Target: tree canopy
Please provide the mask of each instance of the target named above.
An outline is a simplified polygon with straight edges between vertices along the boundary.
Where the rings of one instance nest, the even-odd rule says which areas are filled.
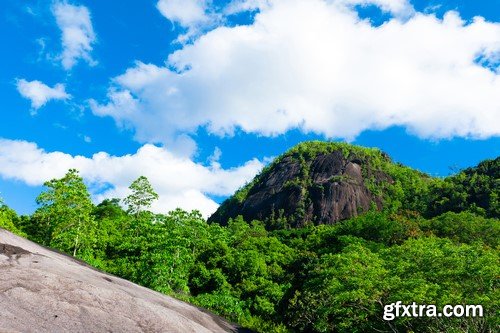
[[[128,206],[128,212],[132,214],[137,214],[144,210],[149,209],[154,201],[158,199],[158,194],[154,190],[146,176],[141,176],[135,180],[129,187],[132,193],[124,199],[124,203]]]
[[[54,179],[44,183],[46,190],[37,197],[36,202],[40,206],[35,213],[34,217],[40,229],[36,234],[44,234],[41,239],[44,243],[75,255],[81,250],[86,250],[91,251],[94,241],[95,228],[96,228],[92,213],[93,205],[87,188],[77,170],[71,168],[66,175],[60,179]]]

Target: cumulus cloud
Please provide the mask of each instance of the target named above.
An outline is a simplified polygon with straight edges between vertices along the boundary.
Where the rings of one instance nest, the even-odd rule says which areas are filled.
[[[35,111],[46,104],[49,100],[65,100],[71,98],[71,96],[65,90],[64,84],[57,84],[52,88],[38,80],[28,81],[24,79],[17,80],[17,89],[20,94],[25,98],[30,100],[32,109]]]
[[[95,65],[96,61],[91,56],[91,52],[93,48],[92,44],[95,43],[96,39],[91,20],[91,16],[87,7],[80,5],[73,5],[65,1],[56,1],[52,8],[52,12],[56,19],[56,22],[62,34],[61,39],[63,50],[59,58],[63,67],[67,70],[71,69],[81,58],[91,65]]]
[[[336,2],[341,5],[360,6],[367,6],[371,5],[379,7],[382,11],[390,13],[397,17],[402,18],[407,18],[413,14],[414,14],[414,9],[408,0],[337,0]]]
[[[232,135],[236,129],[267,136],[279,135],[295,128],[308,132],[320,133],[327,137],[353,139],[364,130],[402,126],[422,138],[474,137],[483,138],[500,135],[500,73],[494,61],[500,55],[500,24],[487,22],[479,16],[466,23],[457,12],[447,12],[442,19],[432,14],[416,13],[404,20],[392,18],[380,26],[373,26],[370,21],[360,19],[352,4],[369,1],[268,0],[266,6],[260,6],[251,24],[232,27],[221,26],[201,36],[192,43],[171,54],[163,66],[138,62],[112,81],[107,100],[103,102],[90,101],[93,114],[113,117],[117,123],[135,130],[139,141],[170,142],[172,137],[193,133],[202,126],[211,134]],[[400,13],[408,3],[404,1],[377,0],[369,2]]]
[[[159,0],[157,4],[158,9],[162,15],[172,22],[177,23],[184,27],[189,27],[195,25],[206,23],[208,20],[206,13],[208,6],[208,1],[204,0]]]
[[[211,164],[207,166],[194,162],[190,159],[178,156],[163,148],[148,144],[141,147],[136,153],[122,156],[112,156],[104,152],[95,153],[92,157],[74,156],[60,152],[47,152],[30,142],[4,139],[0,139],[0,176],[6,179],[18,180],[32,186],[37,186],[48,180],[61,177],[71,168],[76,168],[89,185],[94,197],[98,202],[105,198],[118,197],[124,198],[128,193],[128,186],[137,178],[142,175],[146,176],[160,196],[160,200],[151,208],[156,212],[167,212],[179,207],[187,210],[196,209],[200,210],[205,217],[216,211],[218,204],[211,199],[208,195],[228,196],[259,172],[263,165],[259,160],[253,159],[238,167],[224,169],[216,162],[221,152],[216,150]]]
[[[379,7],[381,11],[387,12],[399,17],[404,18],[409,16],[414,13],[413,7],[408,0],[329,0],[328,3],[341,7],[352,6],[350,7],[357,6],[365,7],[371,5]],[[233,0],[224,8],[223,12],[230,15],[247,11],[263,10],[268,9],[275,2],[272,0]]]
[[[186,29],[186,33],[180,35],[177,40],[179,42],[186,42],[200,33],[205,29],[213,27],[220,18],[220,16],[211,8],[212,0],[159,0],[156,6],[162,15],[174,24],[177,24]]]
[[[252,11],[264,9],[270,6],[270,0],[232,0],[224,9],[224,14],[230,15],[248,11]]]

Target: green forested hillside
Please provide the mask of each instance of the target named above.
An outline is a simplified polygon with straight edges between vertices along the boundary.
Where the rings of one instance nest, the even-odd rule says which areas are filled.
[[[294,187],[299,189],[299,199],[289,196],[288,200],[298,201],[294,211],[290,215],[277,210],[261,217],[267,228],[283,227],[283,225],[296,225],[319,224],[306,214],[307,206],[312,207],[318,199],[314,192],[320,192],[323,197],[326,185],[333,183],[345,184],[354,183],[350,175],[342,174],[330,175],[328,182],[313,182],[313,178],[318,176],[318,172],[313,169],[315,160],[319,157],[338,152],[342,155],[329,160],[335,163],[355,163],[361,167],[362,185],[366,187],[371,194],[372,206],[387,212],[412,211],[426,217],[434,217],[449,211],[455,212],[470,211],[480,216],[500,218],[500,156],[494,160],[485,160],[476,167],[466,169],[444,179],[431,176],[400,164],[392,162],[389,156],[375,148],[369,148],[338,142],[309,141],[301,143],[277,158],[252,181],[244,186],[231,197],[224,201],[216,213],[208,221],[225,224],[229,218],[233,218],[248,211],[248,201],[253,193],[260,197],[270,194],[265,191],[268,186],[270,192],[278,191],[286,194],[288,188]],[[271,176],[283,177],[284,186],[269,185]],[[300,171],[289,175],[294,163],[299,166]],[[255,204],[254,210],[265,209],[264,205]],[[271,202],[272,205],[280,206],[280,202]],[[336,192],[343,192],[342,187]],[[333,220],[325,224],[337,222]]]
[[[125,201],[127,208],[122,208],[118,199],[106,200],[96,206],[91,203],[87,190],[76,170],[70,170],[64,178],[47,182],[45,191],[38,198],[39,209],[31,216],[19,216],[3,205],[0,209],[0,227],[22,234],[39,243],[73,254],[100,269],[206,308],[255,331],[268,332],[496,332],[499,324],[500,228],[498,201],[499,181],[499,159],[485,162],[445,179],[433,178],[392,162],[380,151],[337,145],[366,158],[373,173],[382,170],[396,180],[390,183],[375,181],[370,185],[373,191],[380,190],[385,202],[383,209],[373,209],[356,217],[330,225],[312,225],[302,228],[267,228],[263,221],[246,221],[240,217],[229,220],[226,226],[206,222],[199,213],[177,210],[165,215],[152,213],[147,210],[156,197],[146,178],[142,177],[131,185],[132,193]],[[485,311],[485,318],[398,318],[393,321],[383,321],[383,305],[395,302],[427,304],[482,304]],[[333,149],[334,145],[304,144],[287,153],[306,159],[320,149]],[[245,200],[245,187],[236,194],[237,200]]]
[[[466,169],[453,176],[445,178],[444,180],[436,183],[431,189],[431,193],[426,212],[428,216],[435,216],[448,211],[460,212],[466,210],[473,211],[480,215],[498,218],[500,217],[500,156],[493,160],[485,160],[475,167]]]

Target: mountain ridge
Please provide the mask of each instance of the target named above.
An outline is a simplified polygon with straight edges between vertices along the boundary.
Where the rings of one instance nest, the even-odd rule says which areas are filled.
[[[376,148],[368,148],[340,142],[306,141],[297,145],[278,157],[250,182],[224,201],[215,213],[207,220],[212,223],[216,222],[223,225],[240,215],[246,220],[260,220],[265,222],[268,228],[274,229],[323,224],[333,224],[359,215],[372,209],[393,211],[404,210],[415,211],[424,216],[435,216],[446,211],[461,211],[469,205],[453,197],[459,182],[465,177],[474,178],[466,175],[475,173],[474,168],[468,168],[453,176],[444,178],[433,177],[422,172],[392,161],[389,155]],[[482,169],[491,179],[483,179],[481,184],[489,184],[483,194],[476,199],[469,195],[472,201],[478,201],[479,210],[487,206],[494,207],[486,210],[486,216],[494,217],[498,215],[498,185],[500,159],[482,161],[477,167],[480,173]],[[467,185],[461,184],[461,192],[466,191]]]

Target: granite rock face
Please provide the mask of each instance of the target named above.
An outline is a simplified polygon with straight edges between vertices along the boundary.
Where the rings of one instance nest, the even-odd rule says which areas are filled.
[[[103,273],[71,257],[52,251],[0,228],[0,332],[239,332],[238,328],[223,319],[204,310],[114,276]]]
[[[286,222],[290,227],[301,227],[308,224],[330,224],[356,216],[370,209],[373,205],[380,209],[382,205],[382,199],[369,191],[365,177],[369,177],[375,181],[383,181],[392,182],[391,178],[384,173],[371,171],[366,161],[355,156],[347,157],[340,151],[334,151],[329,153],[319,154],[307,160],[285,155],[279,162],[274,164],[253,183],[243,201],[239,202],[234,198],[229,199],[209,218],[209,222],[215,222],[225,225],[229,219],[241,215],[247,222],[255,219],[263,221],[269,224]]]

